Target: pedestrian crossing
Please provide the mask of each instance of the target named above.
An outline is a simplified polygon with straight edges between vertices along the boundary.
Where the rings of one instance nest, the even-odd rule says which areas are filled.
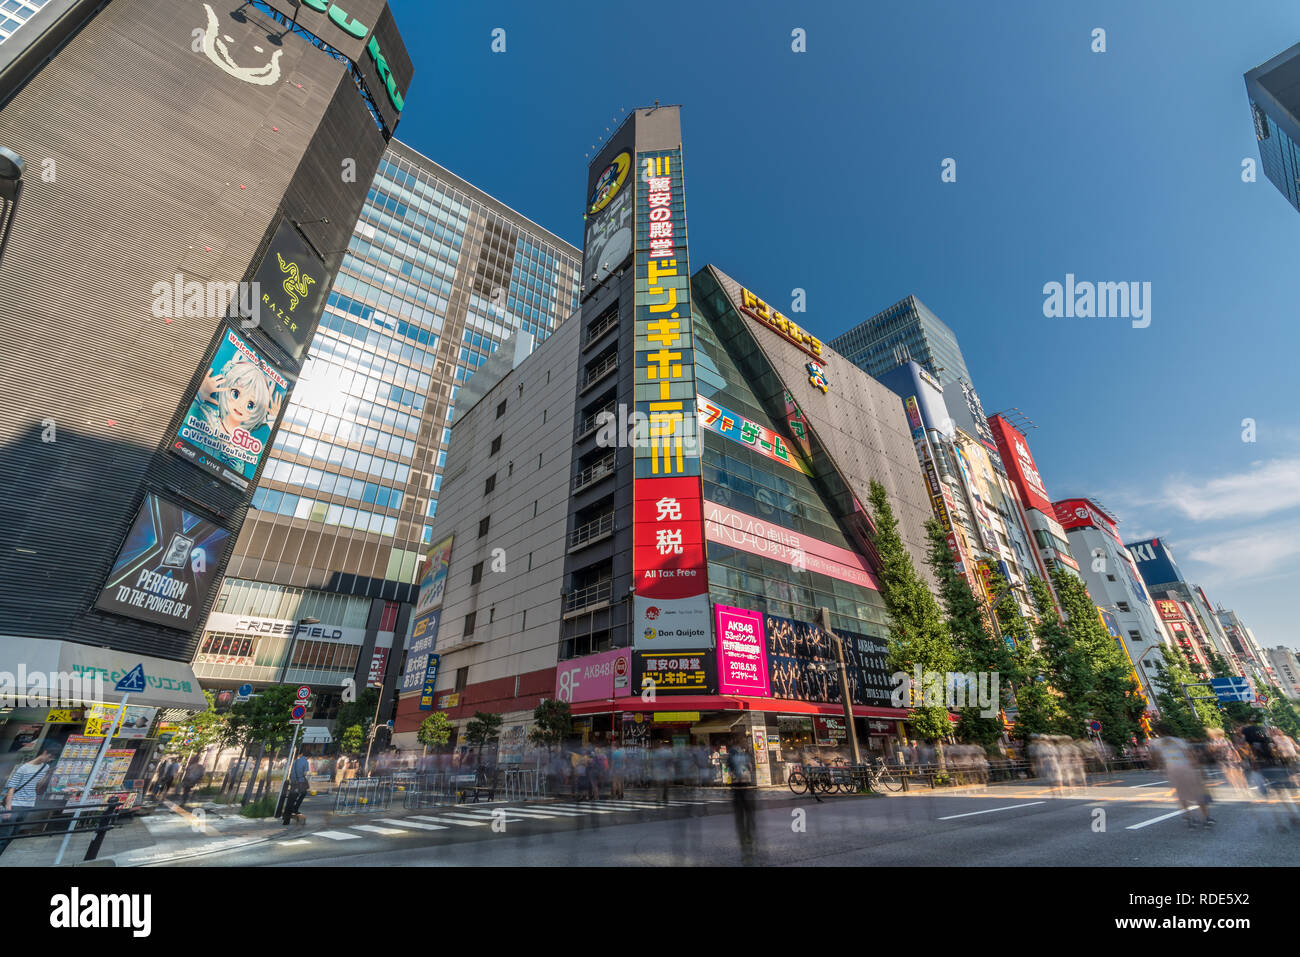
[[[530,805],[492,804],[476,807],[461,805],[426,809],[425,813],[396,815],[382,818],[373,818],[353,824],[336,824],[331,828],[299,834],[290,839],[275,842],[279,847],[294,847],[309,845],[319,838],[327,842],[342,842],[361,839],[369,835],[390,838],[430,831],[454,831],[459,828],[486,828],[499,821],[507,824],[546,821],[569,821],[573,819],[673,808],[689,808],[728,803],[730,798],[706,798],[702,799],[676,799],[665,802],[642,800],[605,800],[547,803]]]

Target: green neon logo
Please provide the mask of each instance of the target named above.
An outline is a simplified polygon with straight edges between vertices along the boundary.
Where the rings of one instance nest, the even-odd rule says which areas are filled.
[[[357,38],[364,38],[370,29],[358,20],[349,16],[341,7],[327,0],[302,0],[305,5],[319,12],[326,13],[333,22],[346,32]],[[404,98],[397,89],[397,84],[381,51],[377,38],[371,35],[367,49],[386,88],[391,102],[400,113],[404,107]]]

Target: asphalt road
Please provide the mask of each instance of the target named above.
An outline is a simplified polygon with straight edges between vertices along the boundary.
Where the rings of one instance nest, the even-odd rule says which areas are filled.
[[[636,802],[497,804],[386,813],[333,822],[328,828],[286,828],[268,841],[165,863],[192,866],[589,866],[789,865],[1081,866],[1293,866],[1300,856],[1300,818],[1291,818],[1290,792],[1234,794],[1221,779],[1210,778],[1215,826],[1189,828],[1188,817],[1200,822],[1199,812],[1182,813],[1159,772],[1128,772],[1064,792],[1034,782],[878,796],[834,796],[818,801],[769,792],[757,801],[752,854],[743,853],[730,800],[725,794],[673,799],[666,808],[648,799]]]

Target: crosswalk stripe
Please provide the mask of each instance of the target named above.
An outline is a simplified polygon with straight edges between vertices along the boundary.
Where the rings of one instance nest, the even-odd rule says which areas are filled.
[[[533,813],[571,817],[581,816],[581,812],[565,809],[561,809],[554,805],[546,804],[527,808],[517,808],[509,809],[509,813]]]
[[[387,828],[375,825],[365,824],[348,825],[354,829],[384,835],[400,834],[406,833],[403,829],[393,828]]]
[[[506,808],[505,810],[508,815],[521,815],[531,819],[554,819],[567,813],[571,816],[578,816],[576,812],[566,812],[554,811],[549,809],[545,811],[530,809]]]
[[[425,823],[407,819],[389,819],[377,818],[376,822],[391,824],[406,827],[412,827],[429,830],[446,829],[445,825]]]
[[[283,847],[294,846],[308,845],[312,842],[308,840],[302,839],[294,840],[276,842],[278,845]]]
[[[456,819],[449,817],[445,818],[421,815],[414,815],[410,817],[415,820],[427,821],[447,825],[454,825],[474,827],[475,826],[488,826],[489,822],[480,820],[466,820]]]
[[[523,818],[509,816],[504,814],[498,815],[491,811],[483,810],[484,811],[443,812],[443,816],[454,818],[463,818],[471,820],[485,821],[502,820],[509,822],[516,822],[524,820]]]
[[[592,814],[612,814],[617,812],[613,810],[598,808],[583,804],[575,804],[573,805],[555,805],[553,806],[561,809],[572,810]]]
[[[1140,822],[1133,825],[1129,825],[1126,829],[1140,829],[1150,825],[1156,823],[1181,815],[1189,811],[1199,809],[1196,805],[1161,815],[1157,817]]]
[[[354,839],[360,839],[362,835],[353,834],[337,831],[326,830],[314,832],[314,836],[324,837],[328,839],[338,841]]]

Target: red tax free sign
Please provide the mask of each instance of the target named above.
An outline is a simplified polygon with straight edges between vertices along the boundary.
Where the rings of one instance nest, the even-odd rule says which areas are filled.
[[[639,596],[663,600],[699,595],[706,590],[705,573],[706,564],[701,502],[700,479],[696,477],[640,479],[634,485],[634,567],[637,572],[636,592]]]

